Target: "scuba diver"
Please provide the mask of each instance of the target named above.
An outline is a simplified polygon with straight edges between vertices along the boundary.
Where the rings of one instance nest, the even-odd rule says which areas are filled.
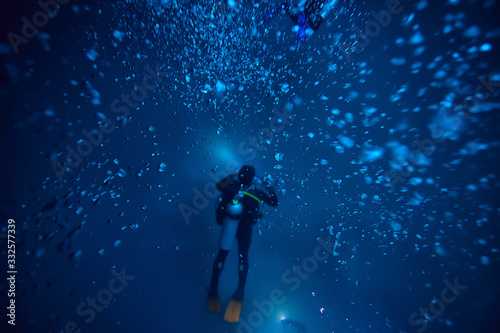
[[[279,11],[284,11],[288,14],[295,26],[296,32],[296,42],[298,43],[307,41],[308,36],[319,29],[320,25],[325,21],[325,17],[328,15],[332,8],[338,0],[331,0],[327,1],[317,0],[308,0],[303,8],[297,7],[292,9],[290,2],[283,2],[270,11],[261,18],[260,25],[266,21]]]
[[[216,189],[223,193],[217,202],[216,213],[216,222],[222,226],[219,242],[219,251],[214,263],[210,287],[208,295],[207,312],[221,313],[221,302],[218,293],[219,278],[222,272],[226,258],[232,246],[233,240],[237,238],[239,255],[238,274],[239,280],[237,288],[226,311],[225,320],[231,322],[238,322],[244,296],[244,292],[248,271],[248,254],[252,236],[253,226],[262,215],[259,210],[261,204],[266,204],[275,207],[279,204],[274,188],[267,182],[255,176],[255,168],[244,164],[236,174],[229,175],[216,184]]]

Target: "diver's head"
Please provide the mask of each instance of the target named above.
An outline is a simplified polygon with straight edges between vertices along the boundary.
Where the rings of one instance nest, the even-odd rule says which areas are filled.
[[[238,180],[242,185],[249,186],[252,182],[255,176],[255,168],[252,166],[247,165],[243,165],[238,172]]]

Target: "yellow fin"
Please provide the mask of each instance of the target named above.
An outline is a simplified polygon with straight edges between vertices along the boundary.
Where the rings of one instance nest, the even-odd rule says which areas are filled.
[[[225,321],[230,322],[238,322],[241,311],[242,306],[242,302],[237,300],[232,299],[229,304],[226,311],[224,318]]]

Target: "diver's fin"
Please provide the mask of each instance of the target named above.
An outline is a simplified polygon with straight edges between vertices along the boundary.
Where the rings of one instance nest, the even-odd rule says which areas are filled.
[[[219,296],[217,294],[216,296],[210,297],[208,298],[207,305],[207,312],[212,313],[221,313],[221,301]]]
[[[233,322],[235,323],[239,321],[239,317],[241,312],[242,305],[242,301],[240,300],[231,299],[231,300],[227,308],[224,318],[225,321],[229,322]]]

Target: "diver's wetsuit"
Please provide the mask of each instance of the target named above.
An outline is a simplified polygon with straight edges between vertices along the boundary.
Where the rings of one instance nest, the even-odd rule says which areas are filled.
[[[248,254],[252,237],[252,228],[260,217],[259,206],[259,202],[250,196],[244,195],[241,201],[243,208],[240,218],[236,234],[236,238],[238,243],[239,259],[238,271],[239,279],[237,290],[233,298],[239,299],[243,299],[245,286],[248,272]],[[222,195],[216,211],[216,220],[219,225],[222,225],[226,212],[225,207],[237,194],[241,186],[235,174],[228,176],[216,184],[216,189],[222,192]],[[209,294],[209,296],[215,296],[218,292],[218,283],[220,275],[223,269],[225,260],[230,250],[220,249],[213,265],[213,270]],[[277,197],[272,187],[267,187],[269,194],[262,190],[257,188],[253,183],[243,190],[253,195],[266,204],[276,207],[278,203]]]
[[[291,4],[287,1],[281,3],[261,18],[261,24],[271,17],[278,11],[285,10],[291,19],[294,25],[298,26],[298,30],[296,33],[297,42],[306,41],[307,37],[306,30],[309,28],[314,31],[318,30],[321,24],[325,21],[324,16],[324,12],[322,15],[323,8],[327,3],[331,3],[331,0],[309,0],[302,11],[291,10]]]

